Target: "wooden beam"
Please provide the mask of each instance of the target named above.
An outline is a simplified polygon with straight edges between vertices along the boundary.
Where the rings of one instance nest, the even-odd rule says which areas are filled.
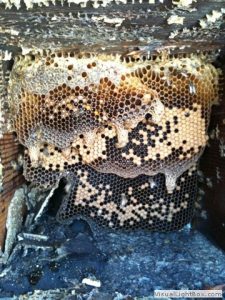
[[[195,50],[213,47],[219,48],[223,47],[225,38],[224,14],[225,0],[209,1],[201,0],[195,1],[188,7],[180,7],[179,0],[175,1],[164,0],[164,1],[155,0],[155,1],[144,0],[140,2],[136,1],[117,2],[108,0],[104,7],[104,1],[98,2],[82,0],[85,6],[72,3],[68,5],[67,1],[63,1],[63,7],[60,1],[56,1],[56,6],[50,3],[46,6],[40,7],[36,5],[31,9],[27,9],[24,4],[17,10],[14,5],[11,9],[4,9],[4,4],[0,4],[0,49],[7,49],[16,53],[21,51],[26,52],[27,48],[46,49],[72,48],[84,51],[99,51],[122,52],[129,51],[137,47],[144,47],[148,46],[152,49],[161,45],[175,44],[181,47],[187,45],[189,49]],[[95,7],[97,2],[100,7]]]
[[[21,147],[16,140],[15,142],[15,137],[13,133],[8,133],[4,134],[2,139],[0,139],[0,151],[1,163],[3,168],[2,173],[2,185],[0,195],[0,248],[3,248],[4,244],[5,232],[5,224],[7,216],[8,208],[9,205],[15,191],[23,182],[24,184],[24,179],[20,171],[14,169],[12,163],[13,159],[15,162],[21,149]],[[6,157],[10,158],[10,161],[3,159]]]

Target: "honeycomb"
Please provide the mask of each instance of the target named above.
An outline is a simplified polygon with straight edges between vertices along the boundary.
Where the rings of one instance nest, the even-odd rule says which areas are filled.
[[[212,104],[218,104],[218,83],[219,71],[202,55],[160,56],[152,58],[141,57],[137,58],[127,56],[122,58],[118,55],[90,54],[80,54],[66,52],[47,52],[42,55],[30,56],[21,56],[16,59],[11,76],[9,90],[13,125],[19,140],[27,149],[25,154],[24,173],[27,180],[48,188],[52,186],[62,178],[66,178],[68,182],[67,195],[57,216],[61,220],[79,215],[94,219],[98,224],[114,228],[148,228],[152,230],[172,230],[180,228],[190,220],[196,195],[196,164],[204,149],[208,139],[207,132]]]
[[[67,178],[67,183],[65,188],[67,193],[59,210],[57,216],[59,221],[73,219],[74,215],[88,219],[94,219],[96,223],[102,226],[118,229],[122,229],[129,230],[138,228],[147,229],[154,231],[169,231],[179,229],[189,222],[194,210],[194,203],[197,193],[197,175],[196,166],[194,165],[177,180],[176,187],[172,194],[168,194],[165,188],[165,180],[164,175],[160,174],[151,177],[144,175],[140,175],[134,178],[124,178],[117,175],[97,172],[92,168],[82,163],[80,158],[73,155],[70,159],[66,159],[58,148],[46,145],[41,151],[42,166],[35,168],[32,164],[27,150],[25,154],[24,171],[25,177],[35,184],[46,188],[54,186],[61,178]],[[46,156],[46,149],[51,155]]]

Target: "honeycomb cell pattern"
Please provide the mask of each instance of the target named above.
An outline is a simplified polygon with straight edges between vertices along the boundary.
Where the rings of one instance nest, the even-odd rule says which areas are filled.
[[[181,229],[185,224],[189,222],[193,214],[195,200],[197,193],[197,173],[195,164],[178,178],[174,192],[169,195],[165,187],[165,179],[164,175],[160,174],[153,176],[140,175],[134,178],[124,178],[114,174],[101,173],[82,163],[82,158],[72,155],[71,159],[67,159],[63,156],[62,151],[55,147],[45,145],[41,150],[40,158],[42,162],[40,167],[33,167],[27,150],[24,157],[24,176],[30,181],[39,186],[49,188],[53,186],[62,178],[67,178],[66,191],[66,195],[56,217],[60,221],[73,219],[75,216],[96,221],[98,225],[115,229],[125,230],[146,229],[154,231],[168,231]],[[49,155],[45,155],[48,151]]]
[[[195,166],[207,142],[207,130],[210,116],[211,106],[218,103],[219,85],[219,71],[207,59],[204,54],[154,57],[149,58],[112,55],[49,51],[41,55],[17,57],[11,75],[9,90],[13,125],[19,140],[27,149],[25,154],[24,173],[26,179],[46,188],[51,187],[64,177],[68,180],[67,195],[58,213],[58,219],[64,219],[79,215],[96,220],[99,224],[113,228],[148,228],[152,230],[172,230],[180,228],[191,219],[196,192],[196,175]]]

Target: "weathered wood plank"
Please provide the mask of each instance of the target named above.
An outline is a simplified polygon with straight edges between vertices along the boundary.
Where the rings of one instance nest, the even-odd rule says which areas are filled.
[[[58,0],[55,5],[40,7],[36,6],[28,11],[23,5],[18,11],[15,7],[10,10],[3,9],[3,4],[0,4],[0,48],[8,48],[16,52],[22,47],[26,52],[26,48],[49,48],[53,49],[65,47],[81,49],[85,51],[105,49],[109,51],[126,51],[138,47],[150,45],[152,50],[155,45],[164,44],[183,43],[194,49],[207,48],[207,44],[214,45],[218,48],[222,47],[225,37],[224,14],[225,0],[209,1],[199,0],[193,3],[190,8],[180,8],[172,4],[172,1],[155,1],[155,4],[149,4],[148,1],[143,0],[141,4],[137,1],[117,4],[113,1],[104,7],[93,8],[93,2],[88,1],[85,8],[71,2],[70,6],[64,1],[63,7]],[[183,18],[183,24],[168,24],[168,19],[173,15]],[[208,25],[205,27],[200,25],[200,20],[205,20]],[[153,43],[158,40],[158,44]]]
[[[4,238],[5,234],[5,225],[7,214],[9,204],[12,197],[15,191],[24,181],[24,179],[20,171],[14,170],[12,164],[11,165],[12,160],[16,160],[20,149],[20,145],[15,141],[14,133],[8,133],[3,135],[3,137],[0,141],[0,147],[1,163],[3,167],[2,171],[2,175],[1,182],[2,185],[0,193],[0,247],[3,247]]]

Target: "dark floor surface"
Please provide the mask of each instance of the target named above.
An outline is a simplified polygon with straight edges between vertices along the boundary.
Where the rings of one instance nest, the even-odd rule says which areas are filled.
[[[154,289],[202,289],[225,283],[225,253],[214,245],[204,236],[200,232],[191,230],[187,226],[179,232],[163,233],[133,232],[134,233],[109,232],[97,229],[92,230],[86,222],[81,220],[75,220],[71,225],[62,225],[56,222],[54,217],[45,215],[40,221],[38,226],[34,229],[34,233],[48,235],[48,241],[33,241],[25,239],[19,243],[8,265],[0,267],[0,299],[74,299],[80,300],[85,299],[91,300],[130,299],[134,297],[152,297]],[[53,298],[50,293],[47,297],[38,296],[36,291],[36,297],[21,298],[18,296],[35,290],[52,290]],[[83,278],[93,278],[101,281],[101,287],[97,289],[81,284]],[[55,289],[65,289],[58,292],[68,296],[63,297],[58,295]]]

